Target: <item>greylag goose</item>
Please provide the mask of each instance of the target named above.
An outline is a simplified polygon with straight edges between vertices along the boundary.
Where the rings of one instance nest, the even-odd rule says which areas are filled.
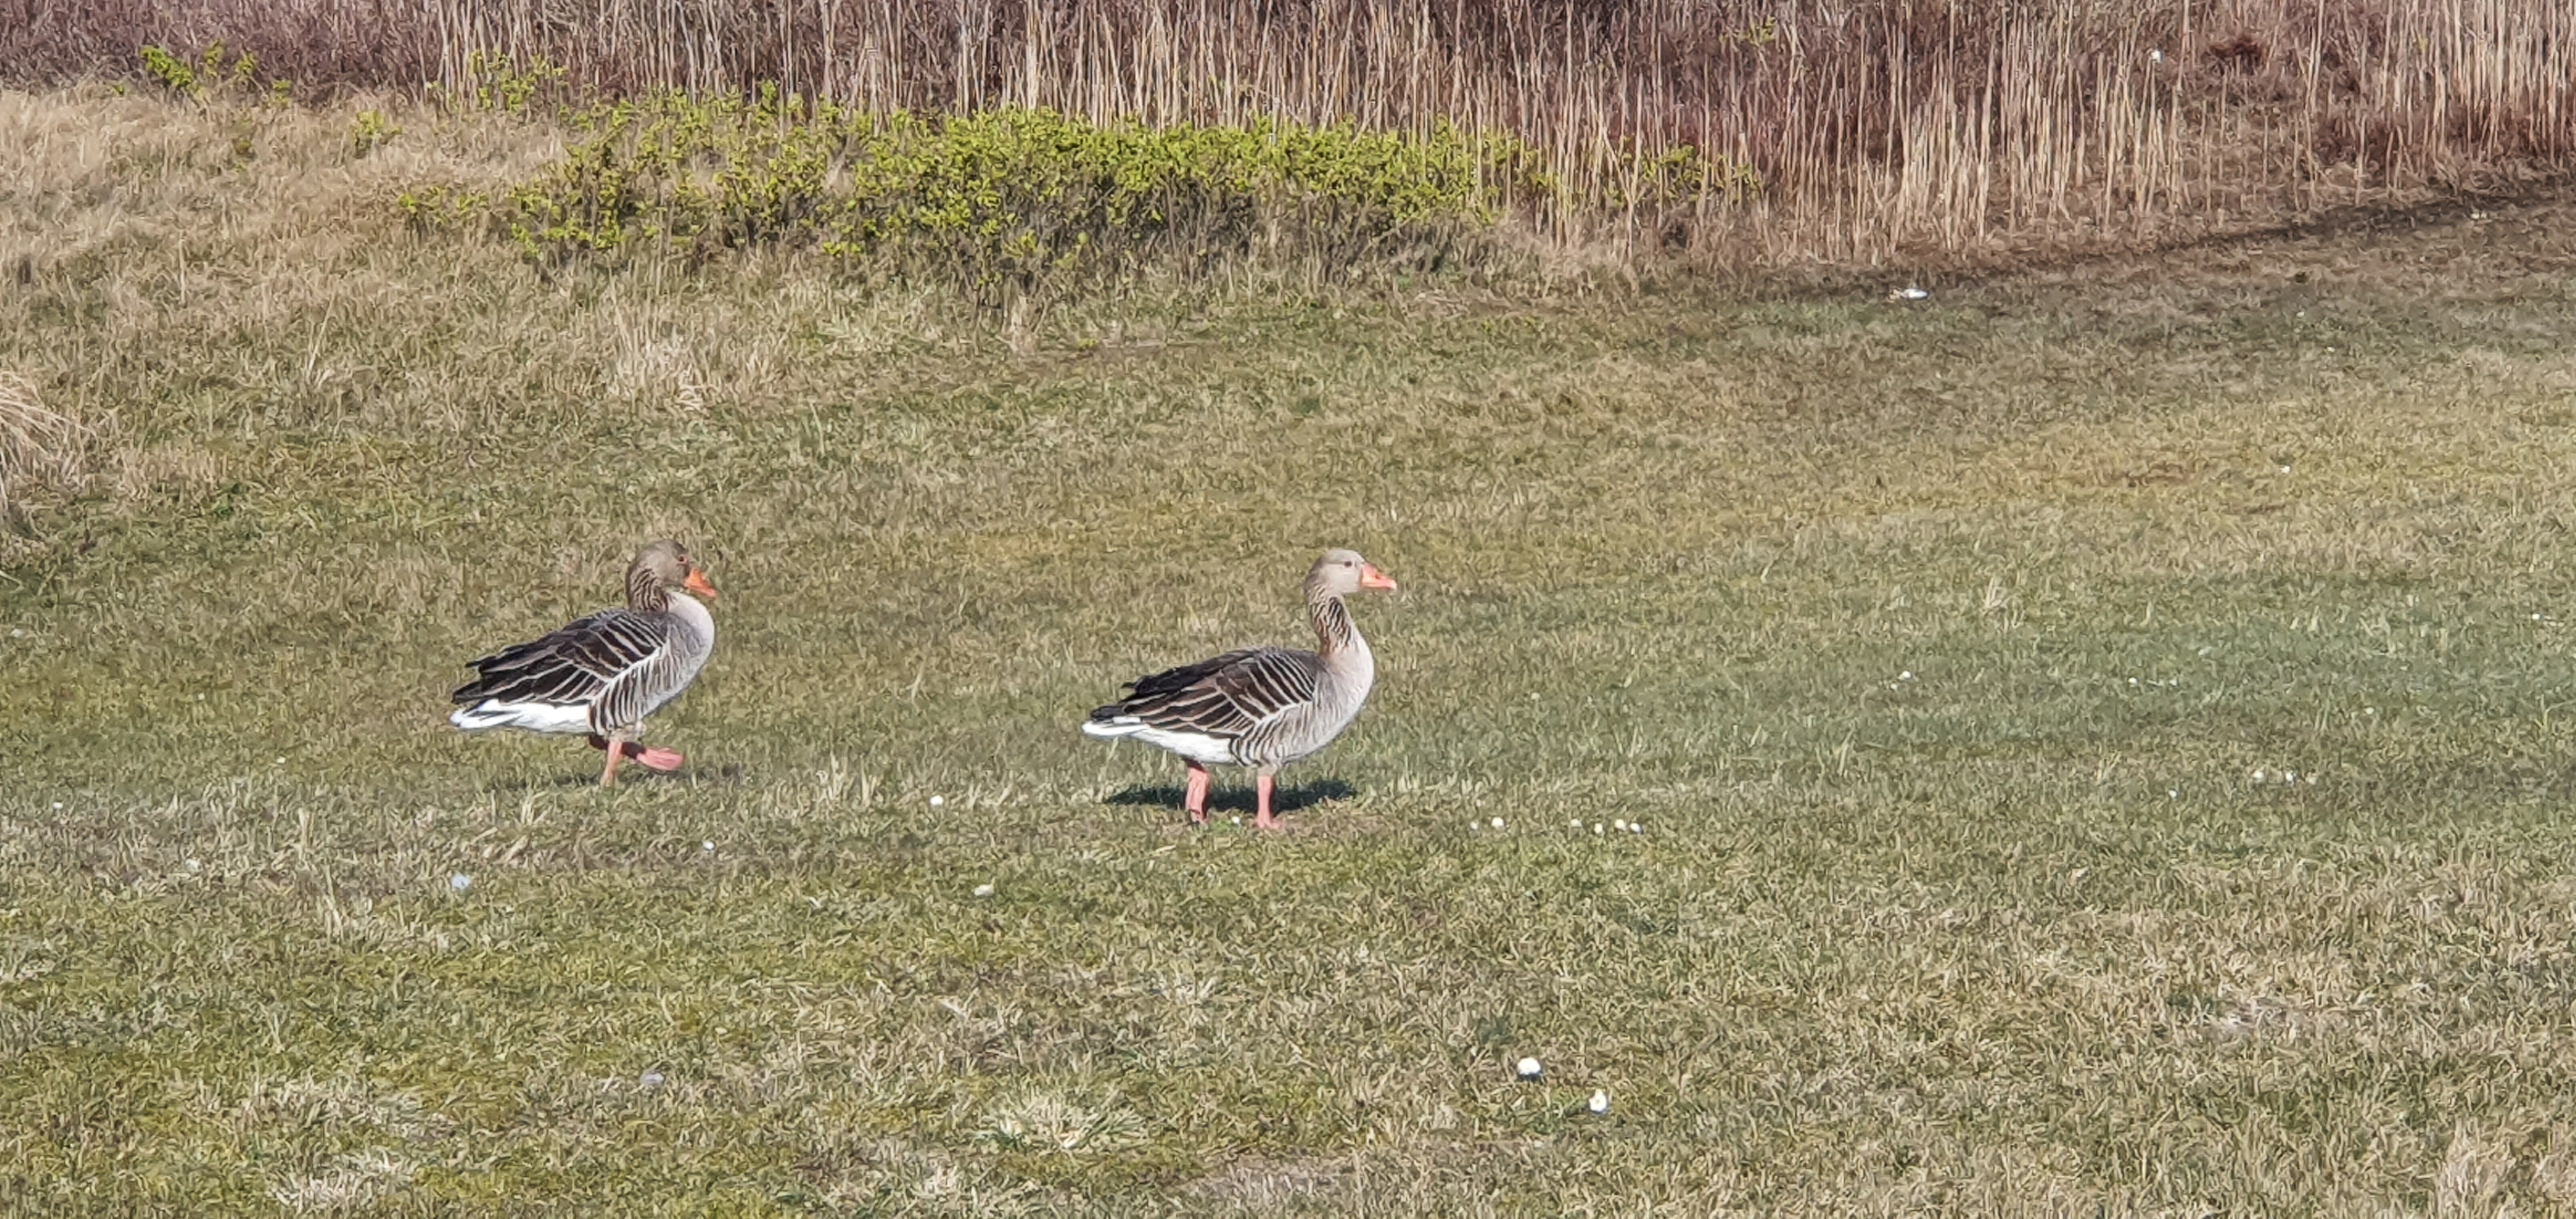
[[[1189,764],[1185,806],[1193,824],[1205,822],[1210,765],[1228,764],[1256,769],[1257,828],[1276,828],[1271,806],[1276,770],[1325,748],[1353,721],[1374,684],[1372,651],[1349,617],[1343,598],[1363,589],[1395,590],[1398,585],[1352,550],[1326,551],[1305,576],[1304,595],[1319,647],[1314,651],[1267,647],[1238,650],[1128,682],[1126,699],[1096,708],[1082,727],[1086,734],[1104,738],[1131,737],[1181,756]]]
[[[627,606],[583,617],[532,642],[520,644],[472,661],[480,676],[453,692],[452,724],[469,732],[504,727],[543,733],[586,734],[592,747],[608,751],[600,785],[613,785],[621,758],[630,756],[654,771],[676,770],[685,759],[677,751],[645,748],[635,741],[645,718],[677,697],[691,684],[711,653],[716,631],[709,609],[688,593],[714,598],[717,592],[680,543],[667,540],[650,543],[636,554],[625,575]]]

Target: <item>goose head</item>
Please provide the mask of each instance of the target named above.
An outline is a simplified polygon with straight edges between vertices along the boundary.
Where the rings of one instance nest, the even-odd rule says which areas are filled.
[[[681,589],[712,600],[718,593],[681,543],[671,540],[662,540],[651,543],[638,552],[628,571],[628,588],[650,587],[660,590]]]
[[[1394,591],[1397,587],[1396,582],[1382,573],[1355,551],[1344,549],[1333,549],[1324,553],[1310,570],[1307,579],[1307,586],[1311,594],[1336,597],[1347,596],[1365,589]]]

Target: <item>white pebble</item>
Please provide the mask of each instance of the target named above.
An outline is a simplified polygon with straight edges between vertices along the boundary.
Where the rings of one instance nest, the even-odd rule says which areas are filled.
[[[2179,797],[2179,793],[2178,789],[2169,789],[2168,793],[2169,798],[2178,799]]]
[[[1580,829],[1585,824],[1580,817],[1569,820],[1569,827]]]
[[[944,798],[939,795],[931,795],[928,800],[929,807],[938,808],[944,806]]]
[[[995,884],[985,883],[976,886],[973,890],[973,896],[978,898],[991,897],[996,891]]]
[[[56,810],[60,810],[64,808],[64,803],[61,801],[54,801],[51,805],[52,809]]]
[[[1596,822],[1592,824],[1591,829],[1594,834],[1599,835],[1604,834],[1604,826],[1600,823]]]
[[[1588,1107],[1590,1112],[1597,1115],[1605,1114],[1609,1111],[1610,1103],[1606,1090],[1596,1090],[1588,1100]]]
[[[1499,830],[1505,828],[1505,822],[1502,817],[1496,816],[1490,819],[1490,826],[1495,829]]]
[[[716,845],[710,840],[702,841],[702,851],[710,855],[716,851]]]
[[[274,759],[274,764],[281,765],[286,761],[286,757],[280,756]]]
[[[1230,823],[1238,826],[1243,822],[1240,814],[1230,817]]]
[[[1914,681],[1915,675],[1910,671],[1902,671],[1899,676],[1899,681]]]
[[[1522,1057],[1516,1065],[1517,1077],[1525,1081],[1540,1079],[1543,1074],[1542,1064],[1535,1057]]]
[[[1628,827],[1629,831],[1633,834],[1642,834],[1643,828],[1642,823],[1631,822]]]
[[[471,888],[474,879],[469,875],[461,873],[452,874],[449,882],[452,892],[462,893]]]

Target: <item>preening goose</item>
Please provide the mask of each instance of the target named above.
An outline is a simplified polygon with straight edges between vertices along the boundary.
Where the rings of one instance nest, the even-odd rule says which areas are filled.
[[[710,610],[688,593],[713,598],[718,594],[681,544],[665,539],[639,550],[625,574],[627,606],[586,616],[532,642],[517,645],[472,661],[480,676],[453,692],[452,724],[469,731],[506,727],[544,733],[587,734],[592,747],[608,751],[600,783],[612,786],[621,758],[630,756],[654,771],[676,770],[685,759],[677,751],[644,748],[634,740],[645,718],[684,692],[706,662],[716,637]]]
[[[1372,651],[1349,617],[1343,598],[1362,589],[1394,590],[1398,585],[1350,549],[1326,551],[1308,572],[1303,589],[1318,648],[1312,651],[1268,647],[1231,651],[1207,660],[1149,675],[1129,684],[1128,698],[1094,709],[1082,730],[1102,738],[1131,737],[1179,755],[1188,762],[1187,810],[1193,823],[1205,822],[1210,765],[1227,764],[1254,768],[1257,776],[1257,827],[1275,828],[1271,805],[1276,770],[1325,748],[1354,720],[1375,680]]]

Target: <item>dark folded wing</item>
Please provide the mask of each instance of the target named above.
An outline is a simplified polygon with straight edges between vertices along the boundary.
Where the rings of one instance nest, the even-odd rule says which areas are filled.
[[[1223,739],[1238,738],[1255,726],[1283,712],[1315,700],[1322,674],[1320,657],[1313,653],[1275,647],[1234,651],[1201,662],[1156,673],[1131,683],[1132,693],[1122,701],[1095,709],[1091,718],[1104,721],[1128,715],[1157,728],[1201,733]]]
[[[614,608],[578,620],[532,642],[518,645],[472,661],[480,676],[453,692],[453,702],[470,705],[488,699],[559,704],[593,704],[651,666],[671,647],[667,625],[660,617]]]

